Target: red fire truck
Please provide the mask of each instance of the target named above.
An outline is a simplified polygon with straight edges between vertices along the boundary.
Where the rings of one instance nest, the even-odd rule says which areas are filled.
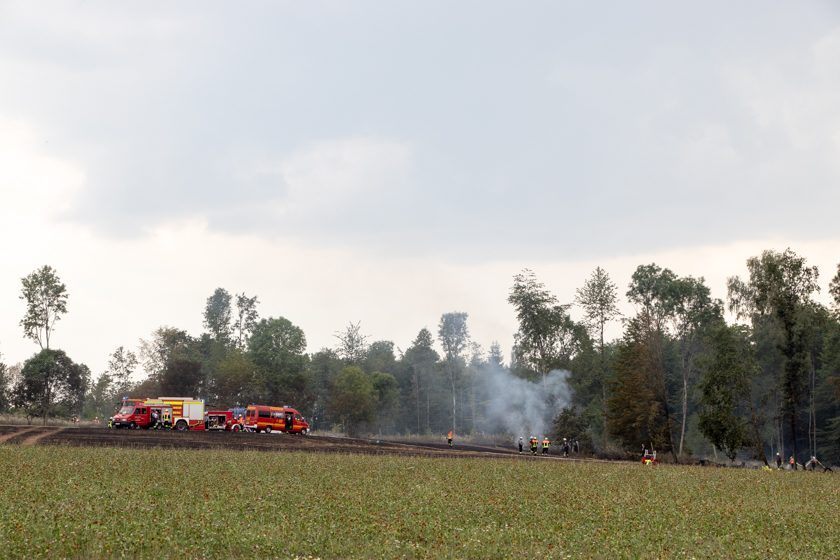
[[[156,399],[125,399],[121,408],[117,414],[111,418],[111,427],[116,428],[173,428],[180,431],[191,430],[204,430],[204,402],[190,397],[160,397]]]
[[[245,410],[244,428],[249,431],[270,433],[275,430],[287,433],[306,435],[310,429],[310,425],[296,409],[287,406],[281,407],[262,405],[249,405]]]
[[[208,411],[205,415],[205,429],[211,431],[227,431],[238,432],[242,430],[241,418],[236,418],[232,410],[224,411]]]

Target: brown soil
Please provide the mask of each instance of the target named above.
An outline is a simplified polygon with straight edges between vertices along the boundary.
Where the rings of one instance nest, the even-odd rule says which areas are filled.
[[[306,452],[435,457],[466,457],[509,458],[520,457],[514,449],[479,445],[456,445],[451,449],[444,443],[411,443],[388,440],[362,439],[311,435],[305,436],[276,433],[270,434],[215,432],[185,432],[96,428],[86,427],[64,427],[0,426],[0,442],[4,444],[147,448],[254,450],[274,452]],[[521,458],[534,459],[547,459],[523,454]],[[556,455],[549,459],[561,459]]]

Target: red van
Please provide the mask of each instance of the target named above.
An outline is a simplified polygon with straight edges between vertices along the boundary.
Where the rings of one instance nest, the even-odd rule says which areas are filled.
[[[278,431],[293,434],[307,435],[311,427],[298,410],[288,407],[279,407],[263,405],[249,405],[246,409],[244,423],[245,430],[269,433],[273,431]]]

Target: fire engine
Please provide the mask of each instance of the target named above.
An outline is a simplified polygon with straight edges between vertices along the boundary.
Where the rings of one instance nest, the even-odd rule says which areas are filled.
[[[191,397],[160,397],[156,399],[124,399],[121,409],[111,420],[111,427],[116,428],[173,428],[180,431],[205,429],[204,416],[204,401],[195,399]],[[152,418],[157,417],[157,422]]]
[[[260,405],[249,405],[246,409],[245,413],[244,428],[249,431],[270,433],[274,430],[289,433],[305,435],[310,431],[310,425],[296,409],[287,406],[279,407]]]
[[[233,410],[228,410],[224,411],[208,411],[205,415],[205,429],[209,431],[227,431],[238,432],[242,430],[242,425],[239,418],[236,418]]]

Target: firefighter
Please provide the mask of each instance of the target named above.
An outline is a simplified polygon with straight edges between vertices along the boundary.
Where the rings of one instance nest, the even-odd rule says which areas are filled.
[[[523,453],[524,441],[522,436],[519,437],[518,446],[519,454],[521,454]]]
[[[570,449],[570,445],[567,439],[565,438],[564,437],[563,444],[563,456],[566,457],[568,456]]]
[[[548,437],[546,436],[545,435],[542,441],[542,454],[547,455],[549,451],[550,441]]]
[[[449,430],[447,434],[447,442],[449,447],[452,447],[453,445],[453,431],[451,430]]]
[[[532,453],[532,455],[537,455],[538,441],[536,437],[532,435],[529,441],[530,447],[530,449]]]
[[[152,429],[159,429],[160,427],[160,418],[159,414],[157,410],[152,410],[151,417]]]

